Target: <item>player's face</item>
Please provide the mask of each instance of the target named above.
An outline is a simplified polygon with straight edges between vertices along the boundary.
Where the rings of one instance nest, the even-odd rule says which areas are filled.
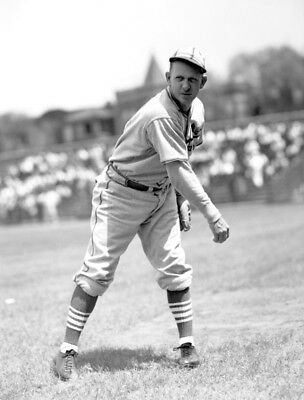
[[[166,73],[167,80],[170,90],[171,94],[174,99],[178,104],[183,111],[187,111],[190,109],[192,102],[198,94],[199,91],[202,86],[202,74],[195,68],[188,64],[181,61],[176,61],[172,63],[170,71]]]

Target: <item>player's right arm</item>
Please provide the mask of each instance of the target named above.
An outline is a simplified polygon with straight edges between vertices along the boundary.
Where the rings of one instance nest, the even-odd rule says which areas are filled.
[[[193,171],[188,161],[173,161],[165,164],[171,182],[177,191],[180,193],[204,215],[214,236],[213,240],[219,243],[223,243],[229,236],[229,227],[224,219],[205,191],[199,180]]]

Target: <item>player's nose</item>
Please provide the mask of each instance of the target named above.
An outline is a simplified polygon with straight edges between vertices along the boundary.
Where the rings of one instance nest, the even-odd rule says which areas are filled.
[[[185,81],[184,79],[183,84],[182,86],[184,91],[189,91],[191,87],[190,83],[186,80]]]

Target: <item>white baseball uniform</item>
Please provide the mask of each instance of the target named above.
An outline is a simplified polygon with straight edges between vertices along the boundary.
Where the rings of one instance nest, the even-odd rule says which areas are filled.
[[[91,236],[82,267],[74,277],[75,282],[87,293],[92,296],[102,295],[112,281],[120,257],[136,234],[140,237],[144,251],[153,267],[158,271],[158,283],[161,288],[169,290],[181,290],[190,286],[192,277],[192,267],[186,263],[184,251],[181,245],[180,227],[176,204],[175,190],[169,182],[166,164],[175,161],[188,161],[189,155],[195,146],[202,143],[202,136],[204,120],[204,110],[202,102],[198,99],[194,99],[189,115],[184,114],[173,100],[167,87],[146,103],[127,123],[123,133],[119,138],[107,166],[97,178],[93,193],[91,223]],[[127,186],[128,180],[149,186],[149,191],[142,191]],[[200,126],[199,134],[192,133],[191,122],[194,115]]]

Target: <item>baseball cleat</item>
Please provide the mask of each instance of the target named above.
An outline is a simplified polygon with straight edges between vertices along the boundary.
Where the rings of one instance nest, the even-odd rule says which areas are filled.
[[[185,343],[178,347],[173,350],[181,350],[181,355],[178,361],[179,365],[183,367],[189,368],[193,368],[198,366],[200,363],[199,355],[198,354],[195,347],[190,343]]]
[[[59,351],[53,361],[53,370],[56,376],[57,376],[62,380],[66,381],[67,380],[71,380],[76,379],[78,375],[76,370],[76,366],[75,359],[78,353],[73,350],[69,350],[64,353],[60,352]]]

